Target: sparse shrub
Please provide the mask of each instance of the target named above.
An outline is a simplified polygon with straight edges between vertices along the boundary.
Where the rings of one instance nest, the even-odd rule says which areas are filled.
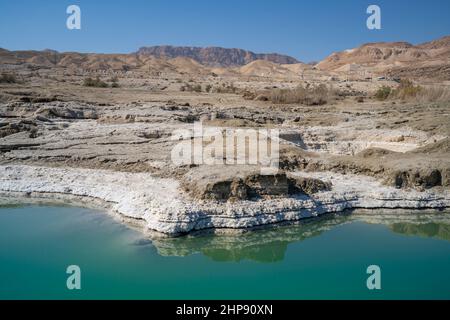
[[[377,90],[375,94],[375,98],[380,101],[384,101],[384,100],[388,99],[392,92],[392,90],[390,87],[386,86],[382,86]]]
[[[184,85],[180,87],[180,91],[197,92],[202,92],[202,88],[200,84],[197,84],[193,85],[189,83],[185,83]]]
[[[413,84],[413,82],[409,80],[401,80],[401,81],[398,87],[391,93],[394,98],[396,98],[404,100],[417,97],[423,89],[422,87],[417,85],[417,86]]]
[[[205,86],[205,92],[209,92],[208,93],[211,91],[212,87],[212,85],[208,84]]]
[[[393,89],[389,87],[383,86],[376,92],[375,97],[378,100],[383,101],[387,99],[413,100],[419,102],[429,102],[450,101],[450,89],[446,87],[424,87],[419,85],[415,85],[412,81],[408,80],[401,80],[397,88]]]
[[[94,85],[94,79],[93,79],[90,77],[86,78],[85,78],[83,82],[83,86],[89,87],[93,87]]]
[[[107,83],[103,81],[98,77],[95,79],[93,79],[89,77],[85,79],[84,80],[83,85],[87,87],[108,88],[108,84]]]
[[[317,86],[306,86],[308,87],[299,86],[294,89],[275,89],[271,91],[268,98],[271,102],[276,103],[285,103],[289,104],[294,103],[298,103],[308,105],[323,105],[327,103],[336,98],[336,92],[332,88],[325,85],[325,84],[321,84]]]
[[[449,102],[450,100],[450,89],[446,87],[441,87],[435,86],[433,87],[427,87],[420,91],[420,93],[416,99],[420,102]]]
[[[243,98],[246,100],[255,100],[257,96],[257,94],[255,92],[247,90],[244,90],[242,94]]]
[[[0,83],[7,83],[11,84],[14,83],[18,83],[18,82],[17,78],[15,74],[2,73],[2,75],[0,77]]]
[[[231,83],[230,84],[226,83],[222,83],[220,86],[214,87],[213,92],[223,94],[232,93],[236,93],[238,92],[238,88],[233,85],[235,84]]]
[[[117,76],[113,77],[110,81],[112,82],[111,87],[112,88],[119,88],[120,86],[118,81],[119,81],[118,77]]]

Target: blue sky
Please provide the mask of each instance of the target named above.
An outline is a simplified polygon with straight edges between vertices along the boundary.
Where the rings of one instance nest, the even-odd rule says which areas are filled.
[[[386,41],[405,41],[420,43],[450,34],[450,1],[446,0],[315,0],[311,1],[293,0],[142,0],[80,0],[76,1],[60,0],[0,0],[0,47],[12,50],[31,49],[41,50],[48,48],[63,51],[126,53],[136,51],[140,46],[165,44],[196,46],[218,46],[248,49],[257,52],[276,52],[291,55],[305,62],[322,59],[333,52],[351,48],[367,42]],[[380,5],[382,12],[382,30],[367,30],[366,25],[366,9],[371,4]],[[66,26],[66,7],[71,4],[79,5],[82,13],[82,30],[68,30]]]

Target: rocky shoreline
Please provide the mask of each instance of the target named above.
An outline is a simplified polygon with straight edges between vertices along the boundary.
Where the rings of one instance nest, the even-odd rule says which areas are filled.
[[[441,209],[450,207],[450,193],[448,189],[437,188],[421,191],[410,189],[399,189],[384,185],[374,178],[361,175],[348,174],[344,175],[330,172],[292,172],[291,177],[318,179],[330,183],[333,188],[308,195],[304,194],[278,197],[263,197],[251,200],[220,201],[192,199],[181,187],[177,180],[170,178],[160,178],[147,173],[131,173],[92,169],[42,167],[22,165],[2,165],[0,169],[0,193],[11,196],[18,195],[34,198],[76,199],[87,206],[94,203],[112,213],[119,214],[123,221],[141,225],[144,231],[161,233],[170,237],[207,229],[243,229],[285,222],[291,222],[314,217],[329,213],[335,213],[350,209],[399,209]]]

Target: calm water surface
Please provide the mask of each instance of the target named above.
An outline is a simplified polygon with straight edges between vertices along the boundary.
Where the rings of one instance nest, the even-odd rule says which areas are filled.
[[[331,217],[317,222],[231,236],[214,236],[188,237],[148,241],[141,234],[118,223],[104,213],[81,208],[54,206],[21,206],[17,207],[0,207],[0,299],[76,299],[80,298],[95,299],[265,299],[353,299],[450,299],[450,226],[442,216],[450,217],[450,213],[439,213],[439,219],[429,218],[411,222],[368,223],[353,217]],[[374,264],[380,266],[382,271],[382,291],[369,291],[366,286],[366,267]],[[82,290],[70,292],[66,287],[66,268],[70,265],[79,265],[82,273]]]

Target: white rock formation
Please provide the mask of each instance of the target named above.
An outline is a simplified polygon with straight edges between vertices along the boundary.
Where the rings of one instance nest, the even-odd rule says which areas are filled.
[[[27,195],[33,197],[52,194],[59,197],[62,195],[84,197],[87,202],[91,199],[100,199],[114,211],[125,217],[142,220],[148,229],[170,235],[175,235],[208,228],[245,228],[287,221],[293,221],[326,213],[337,212],[352,208],[439,208],[450,207],[450,192],[446,190],[438,192],[433,190],[422,192],[411,190],[401,190],[385,186],[369,176],[341,175],[328,172],[318,172],[312,173],[298,172],[293,175],[317,178],[333,182],[333,187],[331,191],[317,193],[311,197],[304,195],[286,198],[259,199],[254,201],[218,202],[192,200],[179,190],[177,180],[156,178],[146,173],[128,173],[102,170],[35,167],[20,165],[0,166],[0,191],[10,195]]]

